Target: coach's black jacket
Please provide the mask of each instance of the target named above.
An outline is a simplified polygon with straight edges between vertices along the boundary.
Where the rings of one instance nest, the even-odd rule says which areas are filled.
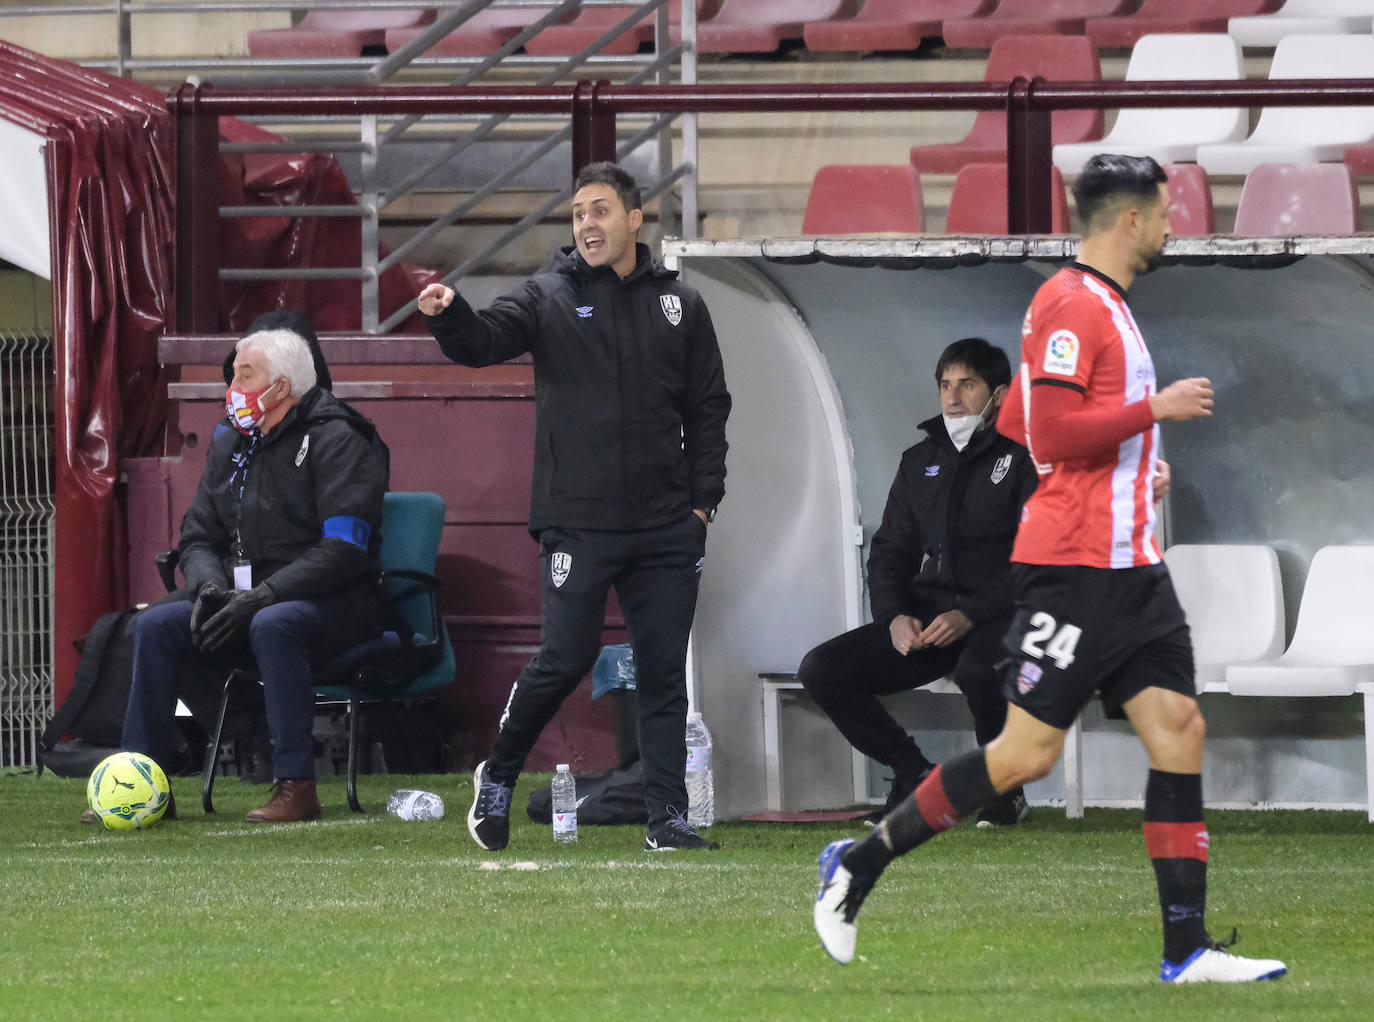
[[[949,610],[960,609],[976,626],[1013,614],[1013,597],[1007,579],[1010,556],[1023,505],[1034,490],[1038,479],[1026,448],[988,427],[976,432],[962,453],[951,443],[940,415],[919,424],[929,436],[904,452],[884,510],[883,519],[872,540],[868,562],[868,580],[873,621],[886,625],[900,614],[912,615],[928,625],[932,617]]]
[[[536,436],[529,529],[533,534],[548,526],[612,530],[648,529],[683,519],[693,508],[714,509],[724,495],[727,417],[731,406],[714,329],[701,296],[637,245],[638,265],[623,281],[610,267],[589,267],[572,245],[560,251],[550,265],[486,309],[476,312],[459,296],[428,324],[446,357],[474,368],[504,361],[531,352],[536,384]]]
[[[207,580],[232,589],[232,546],[236,516],[240,524],[244,555],[252,562],[254,585],[267,581],[279,601],[342,593],[375,605],[382,503],[389,479],[389,454],[371,422],[318,385],[307,392],[273,429],[261,437],[256,452],[248,459],[246,484],[240,508],[233,473],[250,448],[250,439],[225,423],[216,428],[196,495],[180,526],[179,562],[190,591]],[[363,547],[356,544],[364,538],[357,531],[348,539],[324,536],[324,522],[334,517],[359,519],[371,529]]]

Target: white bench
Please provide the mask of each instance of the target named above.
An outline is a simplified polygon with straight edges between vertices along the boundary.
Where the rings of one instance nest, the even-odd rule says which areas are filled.
[[[776,811],[782,809],[782,756],[780,732],[780,715],[782,692],[801,691],[803,687],[795,672],[769,672],[760,674],[762,706],[764,758],[767,808]],[[1066,817],[1081,818],[1083,814],[1082,761],[1081,729],[1076,719],[1067,733],[1063,755]],[[961,694],[951,679],[941,678],[913,691],[946,694]],[[855,753],[855,771],[862,770],[864,760],[861,754]]]

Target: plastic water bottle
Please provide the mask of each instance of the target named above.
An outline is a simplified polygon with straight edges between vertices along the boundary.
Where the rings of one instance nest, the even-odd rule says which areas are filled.
[[[685,778],[688,797],[688,823],[694,828],[709,827],[714,821],[714,791],[712,767],[712,738],[700,712],[688,713],[686,728],[686,767]]]
[[[552,783],[552,817],[553,835],[556,842],[577,842],[577,802],[575,782],[568,764],[558,764]]]
[[[404,820],[433,820],[442,819],[444,815],[444,804],[439,795],[427,791],[412,789],[399,789],[390,796],[387,803],[387,813]]]

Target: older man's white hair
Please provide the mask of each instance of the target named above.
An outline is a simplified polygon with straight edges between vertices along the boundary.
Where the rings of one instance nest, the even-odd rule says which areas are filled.
[[[241,353],[250,347],[263,355],[269,377],[274,380],[284,376],[290,383],[292,396],[299,398],[316,385],[317,379],[313,355],[308,342],[297,333],[286,329],[276,329],[255,332],[244,337],[236,344],[236,351]]]

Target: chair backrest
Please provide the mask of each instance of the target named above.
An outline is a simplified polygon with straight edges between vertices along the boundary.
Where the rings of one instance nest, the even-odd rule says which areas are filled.
[[[925,230],[923,199],[919,176],[914,168],[907,165],[829,165],[821,167],[815,176],[807,201],[802,228],[802,234],[842,234],[889,231],[915,233]]]
[[[1169,164],[1164,167],[1168,180],[1170,203],[1168,212],[1170,234],[1183,237],[1207,235],[1215,232],[1215,213],[1209,179],[1205,170],[1197,164]]]
[[[445,512],[444,500],[438,494],[426,492],[388,492],[384,497],[382,520],[382,543],[380,553],[383,568],[388,571],[407,570],[433,574],[438,553]],[[402,578],[388,579],[387,585],[395,607],[415,631],[432,640],[431,605],[427,591]]]
[[[1281,18],[1292,17],[1328,17],[1374,15],[1374,4],[1367,0],[1287,0],[1277,12],[1276,16]]]
[[[722,0],[719,12],[714,20],[721,24],[758,24],[767,25],[814,21],[825,21],[851,13],[857,5],[850,0]]]
[[[1365,78],[1374,73],[1374,34],[1289,35],[1278,42],[1270,69],[1270,79]],[[1326,144],[1357,143],[1374,139],[1374,107],[1342,107],[1267,107],[1262,110],[1249,141],[1288,145],[1312,142]]]
[[[1241,46],[1229,36],[1217,33],[1161,33],[1141,36],[1132,50],[1125,77],[1129,81],[1212,80],[1239,80],[1245,78]],[[1242,108],[1199,108],[1195,109],[1125,109],[1120,112],[1109,137],[1128,139],[1158,139],[1162,141],[1210,143],[1238,140],[1244,137],[1249,127],[1248,112]]]
[[[1309,664],[1374,664],[1374,552],[1374,544],[1362,545],[1323,546],[1313,557],[1304,588],[1294,635],[1284,659]]]
[[[1275,11],[1280,5],[1279,0],[1144,0],[1134,14],[1125,17],[1194,19],[1257,15]]]
[[[1007,82],[1019,76],[1030,79],[1038,76],[1057,81],[1100,81],[1102,76],[1097,48],[1087,36],[1027,35],[1011,35],[998,38],[991,47],[983,81]],[[1051,115],[1052,141],[1069,142],[1101,137],[1105,122],[1103,112],[1091,110],[1060,110]],[[1000,131],[1005,131],[1005,113],[981,112],[976,119],[1001,125]]]
[[[1235,234],[1256,237],[1288,236],[1304,234],[1348,234],[1359,230],[1360,206],[1354,173],[1343,163],[1313,164],[1267,163],[1259,165],[1247,175],[1237,207]]]
[[[1284,609],[1278,559],[1272,547],[1258,545],[1238,545],[1186,544],[1169,547],[1163,554],[1177,595],[1189,621],[1196,663],[1203,664],[1235,663],[1276,658],[1282,652],[1285,638]]]
[[[435,21],[436,10],[421,7],[411,8],[386,8],[349,10],[313,9],[306,13],[297,27],[318,31],[338,32],[381,29],[425,25]]]
[[[976,163],[964,166],[956,176],[949,204],[945,232],[951,234],[1008,234],[1007,169],[1005,163]],[[1052,233],[1069,233],[1070,221],[1064,180],[1058,168],[1052,168]]]

